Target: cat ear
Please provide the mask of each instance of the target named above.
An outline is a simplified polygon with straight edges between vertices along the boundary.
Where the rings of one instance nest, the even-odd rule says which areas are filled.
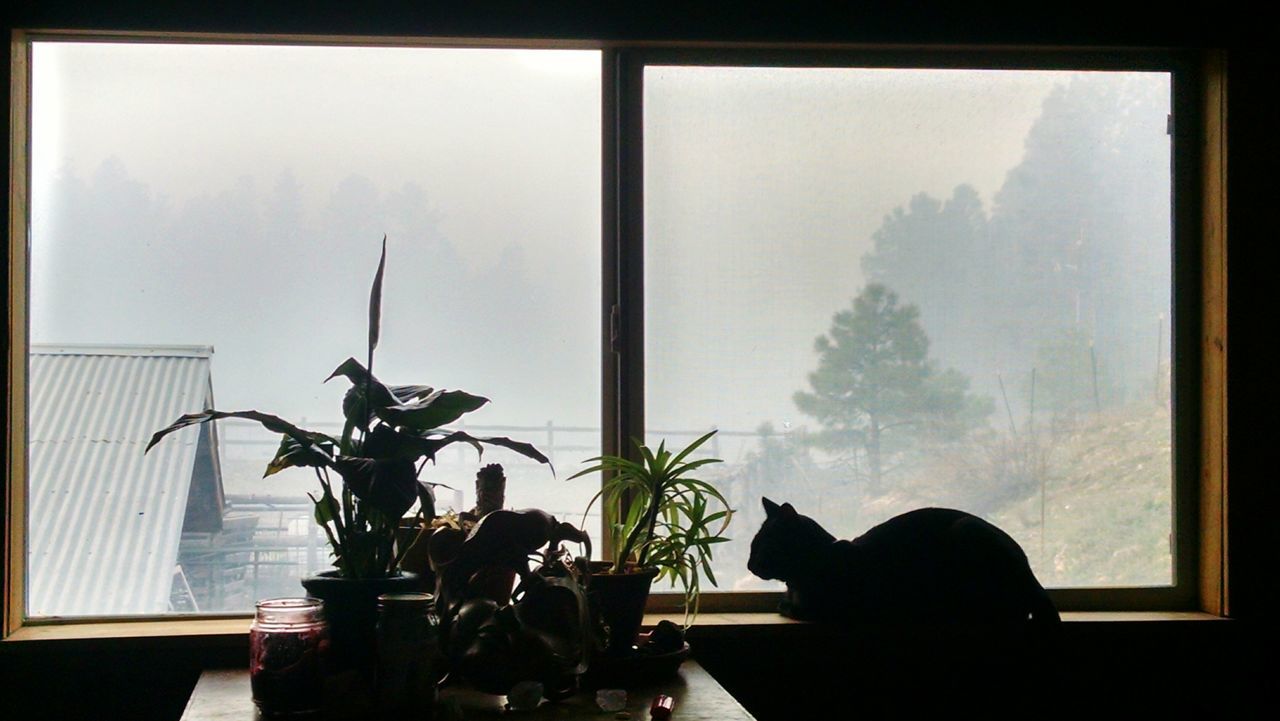
[[[778,505],[766,497],[762,497],[762,504],[766,513],[766,517],[772,517],[781,509]]]
[[[780,510],[782,511],[784,515],[790,516],[797,515],[795,508],[788,501],[783,503]]]

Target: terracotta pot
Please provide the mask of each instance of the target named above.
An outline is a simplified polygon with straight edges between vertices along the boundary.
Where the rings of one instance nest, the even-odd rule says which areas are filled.
[[[607,573],[612,564],[602,561],[593,561],[588,595],[592,604],[610,630],[608,653],[618,655],[629,653],[635,644],[643,619],[644,611],[651,586],[659,571],[656,567],[637,569],[629,566],[624,573]]]
[[[309,596],[323,600],[325,604],[325,616],[330,626],[330,661],[334,671],[356,669],[371,671],[374,663],[376,640],[377,599],[380,594],[418,591],[420,579],[413,573],[402,573],[394,577],[356,580],[339,577],[337,570],[324,572],[301,581]]]

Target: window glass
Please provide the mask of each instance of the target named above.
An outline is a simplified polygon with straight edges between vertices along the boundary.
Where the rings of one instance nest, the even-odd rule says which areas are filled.
[[[928,504],[963,508],[996,523],[1022,544],[1040,581],[1054,587],[1160,586],[1172,583],[1171,333],[1170,76],[1166,73],[649,66],[644,75],[646,425],[648,441],[682,445],[710,429],[720,429],[707,453],[727,461],[702,470],[728,494],[738,513],[714,566],[722,591],[771,588],[745,570],[751,538],[762,522],[761,496],[791,503],[839,537],[850,538],[899,513]]]
[[[305,494],[318,489],[314,475],[297,469],[261,478],[280,439],[250,423],[221,422],[215,432],[177,434],[143,457],[148,436],[180,415],[208,407],[262,410],[322,432],[339,433],[345,381],[321,382],[348,356],[364,359],[369,290],[384,233],[389,245],[376,373],[389,383],[418,383],[479,394],[493,402],[465,418],[467,430],[532,442],[564,470],[599,452],[600,204],[600,53],[592,51],[250,46],[39,42],[33,48],[30,291],[31,340],[28,614],[34,617],[244,611],[262,597],[299,594],[298,577],[328,568],[331,560]],[[440,508],[469,509],[479,465],[497,462],[507,468],[507,507],[540,507],[577,522],[595,489],[589,480],[570,483],[510,452],[450,448],[423,477],[452,487],[439,489]]]

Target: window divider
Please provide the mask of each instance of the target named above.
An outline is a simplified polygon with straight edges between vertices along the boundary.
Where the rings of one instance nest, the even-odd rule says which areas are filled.
[[[25,33],[16,30],[10,40],[9,131],[8,244],[8,328],[6,368],[6,482],[3,496],[5,544],[3,591],[3,626],[0,638],[7,637],[22,626],[25,614],[26,508],[26,487],[27,451],[26,405],[28,328],[27,321],[28,274],[27,265],[30,135],[30,42]]]

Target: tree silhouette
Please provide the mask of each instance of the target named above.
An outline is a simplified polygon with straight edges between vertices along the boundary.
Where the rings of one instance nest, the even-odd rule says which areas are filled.
[[[1168,316],[1171,278],[1169,139],[1166,133],[1170,86],[1153,78],[1084,74],[1052,89],[1025,140],[1025,153],[986,206],[971,186],[959,185],[946,200],[919,193],[886,216],[861,264],[868,281],[888,285],[917,306],[934,355],[969,374],[977,387],[994,394],[999,370],[1014,393],[1013,406],[1028,403],[1031,368],[1050,373],[1042,364],[1066,338],[1077,336],[1095,344],[1098,363],[1110,373],[1109,393],[1101,393],[1102,405],[1119,402],[1151,387],[1152,357],[1161,341],[1162,315]],[[1094,405],[1092,388],[1078,402]]]
[[[814,341],[820,365],[808,378],[813,392],[799,391],[792,397],[800,411],[816,419],[825,428],[811,437],[815,445],[832,450],[860,450],[866,454],[870,492],[879,493],[885,471],[884,454],[893,442],[928,435],[957,436],[990,413],[991,401],[968,394],[968,378],[953,370],[939,371],[928,355],[929,342],[919,322],[916,306],[899,304],[897,295],[882,284],[869,284],[854,300],[851,308],[835,313],[830,331]]]
[[[976,374],[997,366],[988,341],[995,318],[989,311],[992,296],[999,294],[1001,265],[993,262],[985,210],[977,191],[968,185],[959,185],[945,201],[919,192],[905,205],[885,216],[881,227],[871,236],[875,246],[862,257],[862,267],[868,281],[890,286],[919,309],[921,324],[930,339],[932,351],[949,365]],[[974,377],[980,382],[994,380]]]

